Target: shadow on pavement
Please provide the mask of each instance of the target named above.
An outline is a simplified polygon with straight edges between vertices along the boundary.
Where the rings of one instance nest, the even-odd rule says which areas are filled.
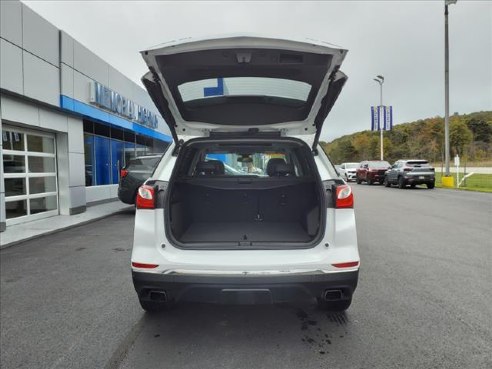
[[[125,367],[142,366],[137,358],[146,356],[145,368],[165,361],[170,367],[213,368],[224,362],[224,358],[229,357],[230,362],[224,367],[306,367],[306,361],[317,361],[335,350],[334,347],[341,345],[349,334],[351,325],[348,313],[332,313],[319,310],[315,304],[297,305],[222,305],[183,303],[170,310],[155,314],[145,313],[143,320],[143,329],[126,359]]]

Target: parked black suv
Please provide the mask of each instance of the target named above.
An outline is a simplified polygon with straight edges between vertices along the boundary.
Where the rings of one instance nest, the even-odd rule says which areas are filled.
[[[433,189],[435,185],[435,169],[429,165],[428,161],[424,160],[400,160],[395,162],[385,174],[384,180],[384,184],[387,188],[394,184],[402,189],[409,185],[413,188],[417,185],[421,184],[425,184],[429,189]]]
[[[135,204],[136,197],[138,188],[151,176],[155,168],[159,162],[163,154],[151,154],[153,155],[140,156],[130,160],[128,164],[120,170],[120,178],[118,190],[118,198],[123,202],[129,204]]]

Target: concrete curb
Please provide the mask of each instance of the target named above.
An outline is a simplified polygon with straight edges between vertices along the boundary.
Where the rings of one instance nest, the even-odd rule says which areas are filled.
[[[128,208],[125,208],[114,211],[114,212],[98,216],[91,219],[84,220],[78,223],[68,225],[52,230],[47,231],[34,235],[27,237],[23,239],[10,242],[9,243],[0,245],[0,251],[22,243],[28,241],[67,230],[81,226],[103,219],[114,215],[120,213],[125,212],[131,209],[133,207],[129,206]]]

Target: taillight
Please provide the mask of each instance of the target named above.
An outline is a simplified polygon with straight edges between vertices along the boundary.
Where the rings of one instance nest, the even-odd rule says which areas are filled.
[[[357,261],[351,261],[353,262],[336,263],[331,265],[338,268],[348,268],[355,267],[359,265],[359,262]]]
[[[336,187],[336,200],[335,207],[338,208],[353,208],[354,200],[352,190],[350,186],[348,185],[340,185]]]
[[[143,185],[138,189],[137,194],[136,205],[137,209],[154,209],[155,207],[155,192],[154,187],[152,187],[147,185]]]
[[[412,168],[407,168],[409,167],[402,169],[406,172],[411,171],[414,169]]]
[[[121,169],[120,172],[120,178],[124,178],[128,173],[128,170],[126,169]]]
[[[142,268],[149,269],[157,268],[159,266],[156,264],[150,264],[144,263],[132,262],[132,267],[138,268]]]

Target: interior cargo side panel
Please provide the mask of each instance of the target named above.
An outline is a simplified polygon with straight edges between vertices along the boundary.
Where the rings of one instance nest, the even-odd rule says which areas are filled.
[[[259,195],[259,213],[264,221],[295,221],[305,223],[306,215],[311,208],[315,206],[314,200],[316,192],[312,183],[304,183],[297,185],[284,187],[279,189],[274,189],[261,191]]]

